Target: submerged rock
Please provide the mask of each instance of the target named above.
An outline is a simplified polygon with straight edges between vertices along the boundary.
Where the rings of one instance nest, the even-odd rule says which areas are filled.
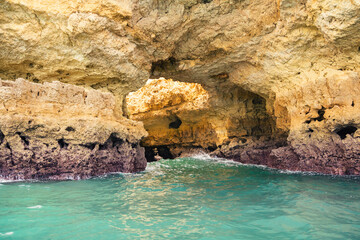
[[[87,90],[81,87],[58,82],[39,84],[29,82],[22,79],[14,81],[0,81],[0,174],[1,178],[10,179],[73,179],[86,178],[113,172],[135,172],[144,170],[146,166],[146,161],[143,148],[139,146],[139,141],[146,133],[141,124],[122,117],[114,116],[115,100],[111,93],[104,93],[94,90]]]

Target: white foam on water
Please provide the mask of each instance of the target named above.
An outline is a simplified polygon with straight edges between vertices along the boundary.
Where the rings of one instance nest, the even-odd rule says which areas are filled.
[[[191,158],[195,158],[201,160],[205,160],[216,159],[216,157],[212,157],[208,154],[204,152],[200,151],[199,152],[195,154],[190,156]]]
[[[165,164],[164,164],[160,161],[158,162],[153,162],[150,164],[148,164],[144,172],[146,173],[150,173],[154,175],[164,175],[164,172],[161,170],[164,168],[171,168],[171,167]]]
[[[337,176],[339,175],[334,175],[322,173],[313,172],[309,171],[298,171],[286,170],[282,170],[270,168],[271,169],[278,171],[279,173],[286,174],[298,174],[312,176],[317,176],[315,175],[323,176],[321,175],[326,176]],[[338,176],[341,177],[345,177],[343,176]]]
[[[13,235],[14,232],[9,232],[5,233],[0,233],[0,236],[8,236]]]
[[[252,164],[244,164],[239,162],[233,161],[235,160],[221,158],[212,156],[208,155],[210,154],[202,153],[201,152],[190,156],[192,158],[194,158],[198,160],[207,161],[215,163],[218,163],[226,165],[235,166],[233,165],[249,166],[253,166]],[[258,166],[262,167],[262,165],[254,165],[254,166]]]
[[[21,179],[15,180],[9,180],[0,178],[0,183],[7,183],[18,182],[25,181]]]
[[[265,165],[249,164],[233,161],[235,160],[223,159],[225,158],[212,157],[207,154],[203,153],[205,154],[200,153],[202,154],[197,154],[190,157],[195,158],[200,160],[211,161],[217,163],[233,166],[235,165],[244,166],[254,167],[267,170],[275,171],[282,174],[298,174],[310,176],[321,175],[328,175],[330,174],[326,174],[308,171],[300,171],[284,170],[272,168]]]
[[[29,209],[39,209],[43,207],[40,205],[35,205],[37,206],[26,207]]]
[[[238,162],[230,159],[220,158],[215,156],[215,157],[209,155],[205,153],[197,153],[199,154],[192,155],[191,158],[195,158],[195,159],[207,161],[212,162],[219,164],[223,164],[229,166],[241,166],[254,167],[262,169],[275,170],[279,171],[276,169],[271,168],[265,165],[251,164]]]

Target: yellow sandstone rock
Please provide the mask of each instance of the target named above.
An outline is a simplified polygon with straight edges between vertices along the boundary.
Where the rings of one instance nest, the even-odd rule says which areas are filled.
[[[157,79],[155,80],[149,80],[147,84],[138,91],[130,93],[127,97],[127,105],[131,119],[143,122],[145,128],[149,134],[142,142],[143,146],[186,146],[190,147],[215,148],[232,138],[237,137],[243,137],[243,141],[249,139],[249,137],[271,136],[271,118],[266,114],[265,107],[265,101],[259,97],[237,89],[229,89],[228,96],[223,95],[221,96],[213,95],[210,102],[209,94],[200,84],[179,82],[168,79]]]
[[[149,145],[180,144],[224,148],[221,154],[238,144],[240,150],[233,157],[249,163],[253,159],[267,159],[259,162],[274,167],[302,170],[312,170],[340,174],[360,174],[360,168],[354,159],[359,159],[358,147],[359,107],[358,101],[360,50],[360,2],[356,0],[205,0],[180,0],[168,1],[146,0],[93,0],[89,1],[75,0],[66,1],[0,0],[0,78],[14,80],[20,77],[37,83],[57,81],[110,92],[115,96],[115,114],[117,118],[126,113],[125,99],[127,94],[143,87],[148,79],[162,77],[176,81],[199,83],[207,91],[208,100],[197,109],[192,109],[190,103],[197,100],[185,98],[179,89],[173,96],[161,98],[155,94],[146,95],[155,102],[144,101],[140,106],[132,105],[132,111],[141,111],[132,115],[134,119],[144,120],[150,135],[142,142]],[[254,141],[264,142],[267,147],[258,147],[255,153],[242,149],[243,144],[253,148],[260,145]],[[178,117],[182,123],[179,128],[163,129],[173,122],[178,122]],[[305,151],[306,146],[312,146],[310,151]],[[158,115],[160,120],[152,122]],[[293,156],[286,160],[284,155]],[[169,93],[174,90],[169,86]]]
[[[12,179],[42,178],[61,179],[70,179],[85,178],[117,171],[130,172],[145,170],[146,162],[144,155],[144,150],[139,147],[138,142],[142,137],[147,135],[141,123],[132,121],[123,117],[119,118],[115,116],[115,97],[110,93],[105,93],[95,90],[87,90],[81,87],[57,82],[38,84],[29,82],[23,79],[18,79],[14,81],[0,81],[0,175],[5,178]]]

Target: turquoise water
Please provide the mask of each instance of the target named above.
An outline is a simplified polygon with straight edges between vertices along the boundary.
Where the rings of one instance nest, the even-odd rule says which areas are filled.
[[[79,181],[1,183],[0,188],[0,239],[162,239],[319,239],[360,239],[360,179],[353,177],[336,177],[316,175],[290,174],[228,162],[223,163],[213,159],[204,159],[184,158],[175,160],[164,160],[150,164],[145,172],[138,174],[117,174],[105,177]]]

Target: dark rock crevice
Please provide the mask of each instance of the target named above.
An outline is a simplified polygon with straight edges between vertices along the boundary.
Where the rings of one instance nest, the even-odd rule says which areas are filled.
[[[169,126],[170,129],[177,129],[181,126],[182,122],[181,119],[176,116],[175,115],[175,120],[170,123]]]
[[[357,127],[349,125],[350,126],[346,126],[340,127],[335,131],[336,134],[340,136],[341,139],[345,139],[349,133],[349,135],[353,135],[357,130]]]
[[[339,175],[360,175],[360,162],[355,159],[360,159],[360,144],[354,141],[350,141],[344,144],[339,140],[330,140],[322,142],[315,141],[304,144],[293,146],[284,139],[283,141],[271,142],[259,142],[247,145],[230,148],[225,146],[224,146],[210,154],[214,156],[230,159],[247,164],[264,165],[271,168],[282,170],[309,172],[315,172],[324,174]]]
[[[165,72],[170,72],[175,71],[178,67],[178,61],[173,57],[169,57],[168,59],[162,60],[157,61],[152,63],[151,69],[151,73],[150,71],[152,77],[158,77]]]
[[[33,139],[30,145],[23,140],[24,150],[11,148],[8,142],[0,146],[0,174],[2,178],[9,179],[53,179],[57,180],[70,179],[83,179],[112,172],[134,172],[143,171],[146,166],[146,162],[144,150],[138,143],[132,143],[127,140],[118,138],[114,132],[104,144],[95,143],[73,144],[69,141],[63,138],[54,141],[58,144],[48,144],[39,139]],[[22,139],[28,139],[23,133],[19,133]]]
[[[324,115],[326,110],[326,108],[322,107],[322,108],[318,110],[318,117],[314,118],[310,118],[309,120],[305,121],[305,123],[309,124],[313,121],[318,121],[320,122],[324,120],[325,119]]]
[[[0,145],[4,142],[5,136],[1,130],[0,131]]]
[[[171,147],[167,146],[154,146],[150,147],[145,147],[145,157],[147,161],[148,162],[152,162],[157,161],[161,159],[173,159],[179,156],[175,156],[171,151]]]

